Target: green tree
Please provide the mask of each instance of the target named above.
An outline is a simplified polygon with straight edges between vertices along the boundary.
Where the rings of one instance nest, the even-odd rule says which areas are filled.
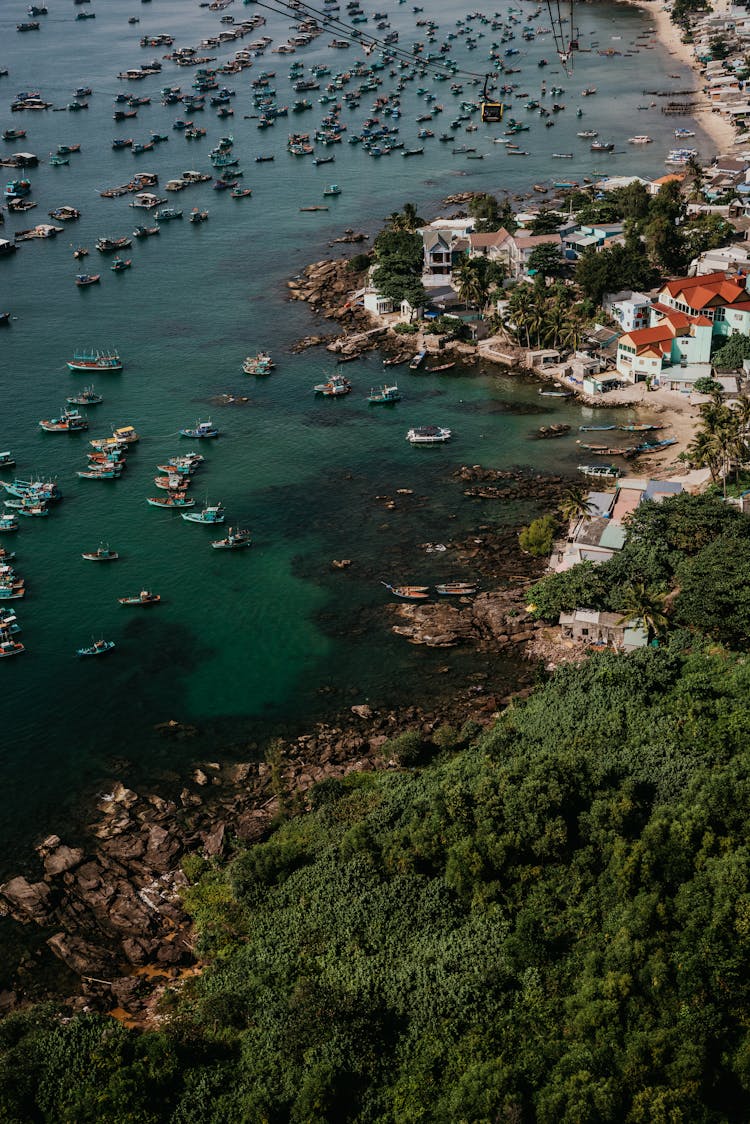
[[[497,198],[493,195],[488,193],[481,193],[473,196],[468,202],[468,214],[476,220],[475,227],[478,233],[489,233],[497,231],[501,228],[500,212]]]
[[[376,262],[376,266],[373,272],[373,283],[380,293],[398,303],[403,299],[408,291],[413,291],[414,284],[420,284],[423,265],[423,245],[420,235],[399,231],[386,231],[381,232],[375,240],[373,248]]]
[[[535,617],[551,622],[556,622],[561,612],[570,612],[578,608],[601,609],[607,604],[608,588],[606,577],[606,567],[596,565],[587,561],[578,564],[567,570],[545,577],[531,589],[528,600]]]
[[[668,593],[653,587],[646,586],[644,582],[632,582],[625,587],[622,594],[620,610],[622,614],[620,624],[632,621],[641,624],[647,631],[649,642],[664,633],[668,626],[668,619],[665,609]]]
[[[605,293],[613,293],[625,289],[637,291],[652,288],[658,275],[639,243],[635,241],[625,245],[617,245],[597,251],[590,250],[581,255],[575,266],[574,275],[575,282],[592,304],[599,305]]]
[[[715,367],[735,370],[741,368],[744,360],[750,359],[750,336],[742,333],[735,333],[729,337],[725,343],[713,353],[712,362]]]
[[[722,387],[720,383],[709,377],[702,377],[695,380],[693,384],[693,389],[698,393],[706,395],[722,394]]]
[[[675,602],[675,618],[681,623],[709,634],[734,648],[745,650],[750,646],[750,552],[747,541],[733,536],[722,536],[705,546],[698,554],[684,562],[678,572],[679,593]]]
[[[564,520],[569,524],[576,522],[589,516],[594,508],[589,500],[587,490],[579,485],[572,485],[564,491],[559,507],[560,512]]]
[[[562,255],[559,243],[542,243],[534,248],[531,252],[528,259],[528,271],[546,278],[559,278],[565,275],[568,269],[567,264]]]
[[[562,220],[562,216],[557,212],[553,210],[541,210],[534,218],[529,225],[528,229],[530,234],[537,235],[551,234],[557,232]]]
[[[415,204],[407,202],[400,212],[392,212],[388,219],[388,223],[391,230],[395,232],[399,232],[414,233],[416,230],[425,225],[425,220],[419,215]]]
[[[535,557],[539,557],[549,555],[552,549],[556,527],[556,521],[553,515],[547,514],[532,521],[530,525],[522,529],[518,536],[521,549]]]

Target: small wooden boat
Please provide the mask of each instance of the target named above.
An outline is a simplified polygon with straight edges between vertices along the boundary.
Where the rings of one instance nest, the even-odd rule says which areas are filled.
[[[617,428],[615,425],[605,425],[601,426],[579,426],[579,431],[611,431]]]
[[[230,191],[230,197],[236,199],[241,198],[248,197],[252,195],[252,189],[246,188],[241,188],[237,186]]]
[[[133,232],[133,236],[139,239],[141,239],[161,234],[159,226],[149,227],[138,225]]]
[[[452,433],[450,429],[433,425],[433,426],[414,427],[407,432],[406,440],[413,445],[430,445],[444,443],[451,439]]]
[[[449,362],[433,367],[425,368],[425,373],[438,373],[450,370],[456,367],[456,362]]]
[[[77,657],[94,657],[103,655],[111,651],[115,648],[115,641],[101,640],[95,642],[89,647],[81,648],[76,651]]]
[[[110,268],[114,272],[121,273],[132,267],[132,259],[123,259],[119,257],[115,257],[113,260]]]
[[[0,533],[12,533],[19,530],[19,525],[14,514],[8,513],[0,513]]]
[[[10,450],[0,452],[0,468],[12,467],[15,466],[16,462]]]
[[[300,212],[309,212],[328,211],[328,207],[322,206],[312,205],[314,206],[304,206],[299,208]]]
[[[123,605],[130,606],[144,606],[159,603],[161,599],[160,595],[151,592],[146,590],[142,590],[136,595],[118,598],[118,602]]]
[[[214,541],[210,544],[213,549],[233,550],[251,546],[252,542],[249,530],[235,529],[230,527],[227,536],[223,539]]]
[[[160,471],[169,474],[191,475],[204,460],[202,454],[192,453],[187,454],[170,458],[166,464],[160,464],[156,466]]]
[[[400,599],[413,601],[426,600],[429,596],[429,586],[394,586],[382,580],[380,584],[396,597]]]
[[[549,390],[540,389],[538,392],[540,396],[559,398],[569,398],[573,396],[573,391],[563,390],[565,389]]]
[[[100,282],[100,275],[98,274],[90,275],[85,274],[81,275],[77,275],[75,279],[76,285],[80,287],[86,287]]]
[[[197,208],[193,208],[189,216],[189,222],[195,224],[199,224],[208,220],[209,216],[209,212],[205,210],[201,210]]]
[[[108,544],[101,543],[95,552],[84,552],[81,556],[84,560],[88,560],[98,562],[109,562],[119,559],[118,552],[111,550]]]
[[[417,370],[423,363],[426,357],[427,351],[421,351],[415,355],[408,365],[411,370]]]
[[[435,588],[437,593],[442,596],[471,596],[477,593],[477,584],[473,582],[464,582],[456,581],[436,585]]]
[[[89,254],[89,250],[85,247],[76,247],[73,251],[73,257],[78,260],[82,259]]]
[[[107,253],[118,252],[130,248],[132,244],[131,238],[124,236],[112,239],[113,238],[102,237],[97,240],[96,249],[101,253]]]

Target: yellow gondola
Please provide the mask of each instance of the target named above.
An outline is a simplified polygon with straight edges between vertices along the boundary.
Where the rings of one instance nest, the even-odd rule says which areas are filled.
[[[490,123],[502,121],[505,107],[502,101],[493,100],[490,96],[488,90],[488,82],[491,77],[496,77],[496,74],[488,74],[485,77],[481,100],[481,121]]]

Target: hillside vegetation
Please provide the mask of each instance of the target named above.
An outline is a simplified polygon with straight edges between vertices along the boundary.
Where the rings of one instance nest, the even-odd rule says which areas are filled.
[[[282,824],[268,842],[238,853],[224,868],[193,862],[188,902],[198,924],[206,971],[165,1006],[163,1031],[139,1035],[94,1015],[60,1023],[49,1008],[11,1015],[0,1026],[0,1116],[5,1121],[214,1124],[293,1121],[430,1122],[704,1122],[745,1120],[750,1086],[750,848],[750,670],[743,657],[694,643],[691,653],[680,649],[679,635],[670,645],[625,656],[600,655],[580,667],[566,666],[524,704],[511,709],[479,743],[415,769],[324,782],[314,793],[314,809]]]

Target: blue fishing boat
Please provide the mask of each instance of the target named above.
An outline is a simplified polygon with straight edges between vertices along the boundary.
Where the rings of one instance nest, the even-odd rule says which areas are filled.
[[[424,350],[416,354],[409,364],[409,369],[416,370],[422,365],[426,357],[427,352]]]
[[[107,562],[117,560],[119,556],[118,552],[111,550],[108,544],[101,543],[95,552],[85,552],[81,554],[82,559],[87,560],[101,562]]]
[[[221,504],[211,505],[207,505],[199,512],[188,512],[182,514],[182,519],[191,522],[208,525],[224,523],[225,518],[225,510]]]
[[[397,385],[388,386],[384,385],[378,388],[372,388],[368,397],[369,404],[387,404],[399,402],[402,397]]]
[[[194,428],[184,428],[179,430],[180,436],[196,439],[204,439],[217,438],[221,435],[209,418],[207,421],[197,421]]]

